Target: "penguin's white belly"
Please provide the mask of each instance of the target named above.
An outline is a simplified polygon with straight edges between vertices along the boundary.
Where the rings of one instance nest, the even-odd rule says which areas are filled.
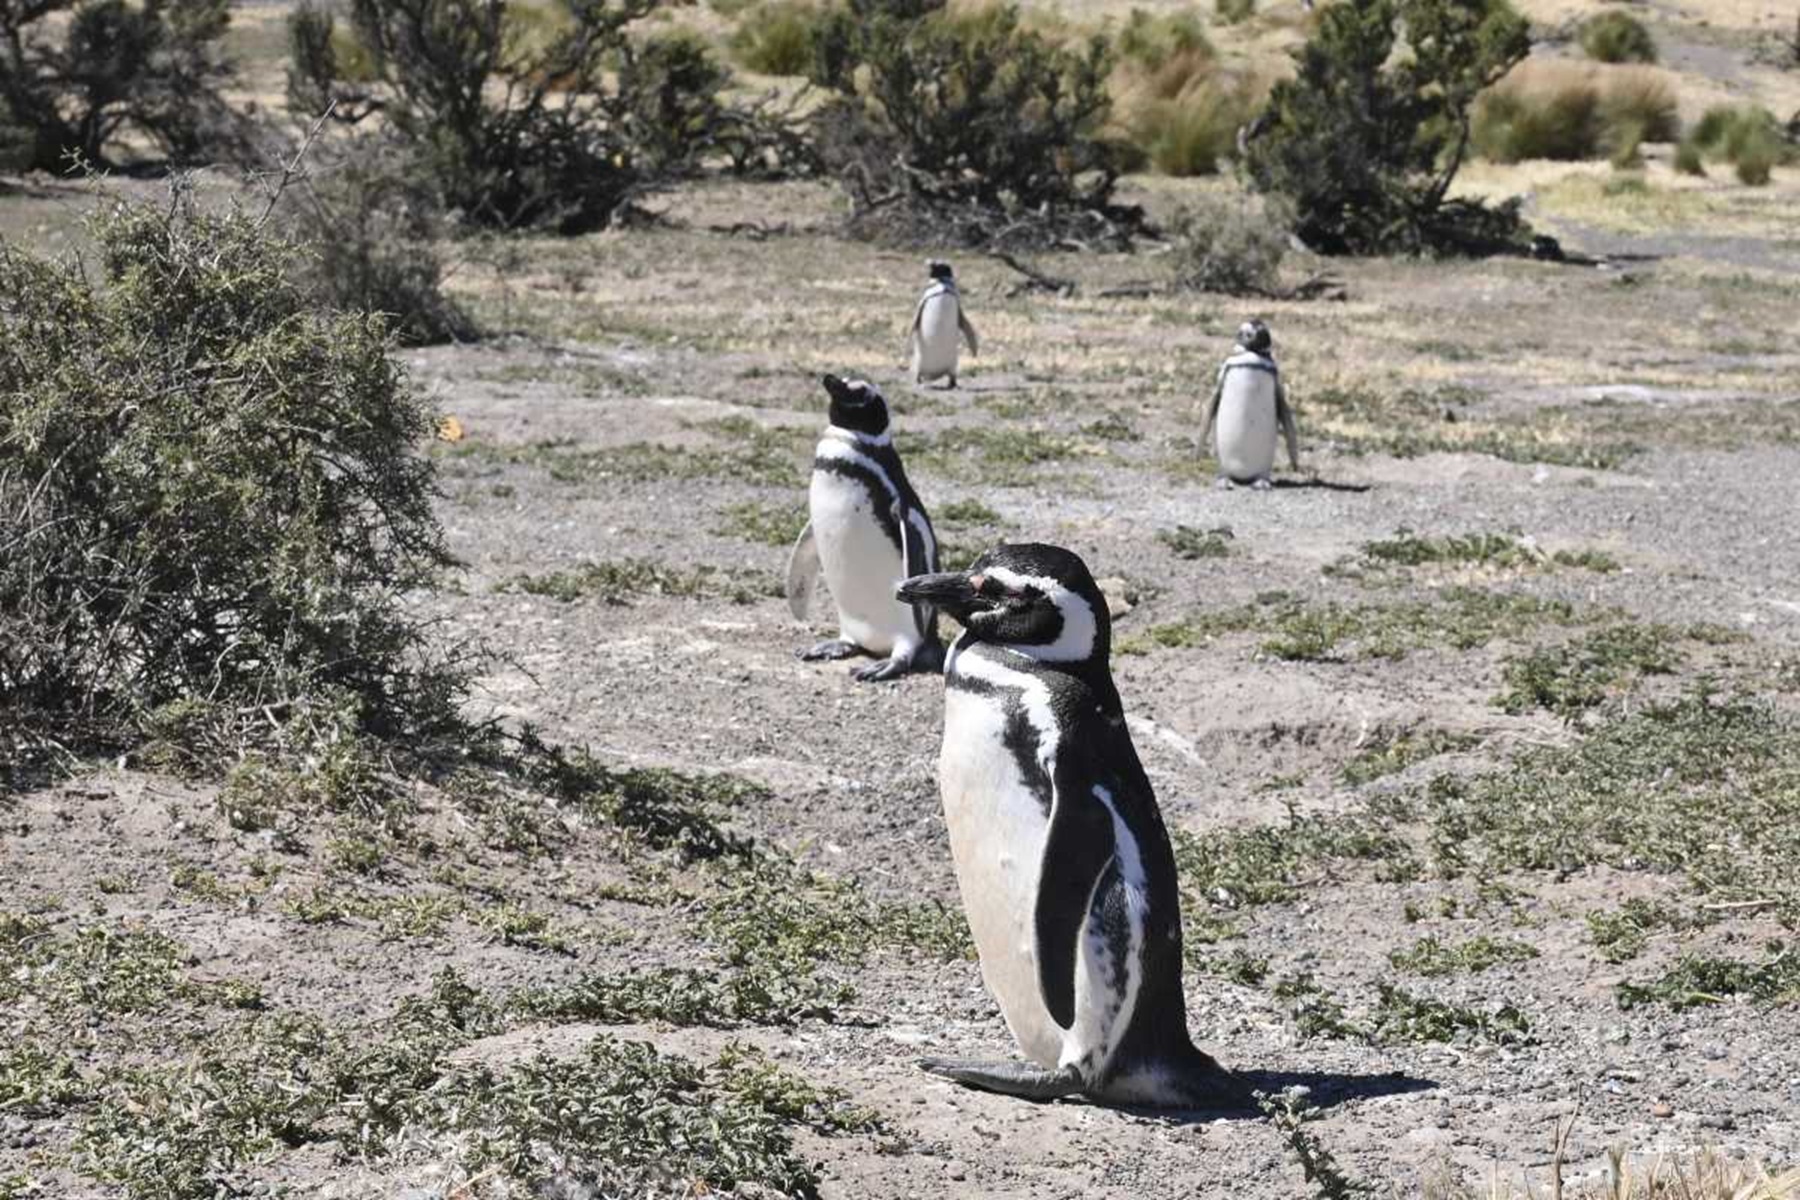
[[[929,379],[954,374],[957,368],[960,346],[959,308],[957,299],[951,296],[937,296],[925,301],[919,320],[913,356],[915,378]]]
[[[1008,1026],[1026,1057],[1049,1069],[1059,1066],[1064,1034],[1045,1008],[1038,977],[1034,922],[1039,871],[1048,828],[1047,817],[1003,742],[1004,715],[990,696],[950,689],[946,690],[946,724],[940,766],[943,807],[963,905],[977,947],[983,980],[998,1002]]]
[[[814,471],[809,490],[810,517],[823,574],[839,614],[841,635],[871,653],[885,656],[918,640],[912,609],[894,598],[904,572],[902,556],[878,522],[868,490],[857,480],[830,472]]]
[[[1216,450],[1221,473],[1233,479],[1246,481],[1270,474],[1273,467],[1277,441],[1276,386],[1274,377],[1263,370],[1237,369],[1227,373],[1217,416],[1216,433]]]

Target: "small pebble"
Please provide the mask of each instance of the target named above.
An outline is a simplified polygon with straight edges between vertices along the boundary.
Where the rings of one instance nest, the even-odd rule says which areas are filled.
[[[1652,1104],[1650,1112],[1653,1117],[1662,1118],[1668,1118],[1674,1116],[1674,1107],[1665,1102],[1659,1101]]]

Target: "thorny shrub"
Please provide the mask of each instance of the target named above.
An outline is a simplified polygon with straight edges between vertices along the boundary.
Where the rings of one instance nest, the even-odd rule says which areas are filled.
[[[0,701],[1,723],[88,732],[104,740],[142,736],[171,704],[280,718],[325,696],[352,703],[365,730],[386,735],[443,718],[458,687],[454,672],[424,663],[428,632],[400,600],[451,562],[432,508],[433,466],[419,451],[434,416],[393,358],[382,318],[319,311],[292,274],[294,251],[242,213],[203,214],[178,185],[168,206],[118,205],[91,218],[100,277],[0,244]]]

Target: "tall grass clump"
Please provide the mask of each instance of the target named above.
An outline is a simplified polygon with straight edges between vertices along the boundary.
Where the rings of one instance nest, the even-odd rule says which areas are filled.
[[[1752,187],[1768,183],[1774,166],[1791,163],[1800,157],[1800,148],[1786,139],[1781,123],[1768,109],[1752,105],[1721,105],[1709,108],[1694,125],[1678,150],[1678,154],[1697,167],[1707,159],[1732,163],[1740,181]]]
[[[1484,93],[1475,106],[1471,136],[1478,154],[1497,162],[1514,162],[1530,159],[1576,161],[1601,158],[1632,159],[1640,142],[1673,142],[1680,134],[1676,95],[1664,76],[1651,71],[1626,69],[1601,71],[1558,64],[1534,64],[1518,69]]]
[[[1206,36],[1198,13],[1192,9],[1155,17],[1135,8],[1114,42],[1115,64],[1108,83],[1114,102],[1115,126],[1149,168],[1172,177],[1213,174],[1234,154],[1238,129],[1251,119],[1262,98],[1253,80],[1224,67]]]
[[[809,0],[768,0],[741,16],[729,39],[729,48],[738,63],[749,70],[772,76],[804,76],[811,66],[816,32],[824,16],[824,6]]]
[[[401,600],[451,563],[433,510],[433,468],[419,448],[435,427],[432,412],[390,355],[389,329],[381,316],[321,311],[291,271],[296,252],[243,214],[203,214],[177,189],[174,204],[114,206],[91,219],[94,266],[49,261],[0,243],[0,724],[104,741],[132,741],[186,705],[279,721],[324,702],[376,735],[401,733],[447,713],[458,681],[426,665],[427,631]]]
[[[1610,10],[1591,17],[1581,25],[1579,40],[1583,50],[1591,60],[1606,63],[1655,63],[1658,59],[1658,50],[1654,38],[1643,24],[1630,14],[1616,10]]]

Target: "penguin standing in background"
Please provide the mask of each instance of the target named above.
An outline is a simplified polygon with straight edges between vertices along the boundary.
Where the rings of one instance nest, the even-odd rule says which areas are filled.
[[[941,259],[928,262],[930,281],[917,303],[910,331],[913,377],[916,384],[948,376],[948,388],[955,389],[961,338],[966,337],[971,355],[979,355],[978,335],[963,310],[951,265]]]
[[[1173,852],[1150,784],[1138,759],[1109,669],[1110,619],[1106,602],[1080,557],[1058,546],[1002,545],[984,555],[967,571],[913,577],[898,589],[902,599],[935,605],[965,625],[947,659],[945,724],[939,767],[942,801],[958,881],[984,978],[1028,1063],[923,1060],[925,1070],[976,1087],[1041,1101],[1076,1094],[1118,1103],[1195,1108],[1239,1108],[1246,1098],[1240,1082],[1192,1044],[1185,1023],[1179,896]]]
[[[882,659],[853,673],[861,682],[891,679],[910,671],[938,671],[944,654],[938,638],[936,612],[928,603],[904,603],[894,597],[900,581],[939,569],[938,548],[930,519],[911,486],[889,436],[889,416],[883,395],[870,383],[824,375],[822,382],[829,396],[829,424],[817,445],[809,490],[809,519],[790,555],[786,590],[790,611],[804,621],[821,569],[839,614],[839,636],[799,653],[807,661],[843,659],[862,652]]]
[[[1234,351],[1221,365],[1216,386],[1209,403],[1200,445],[1205,446],[1217,427],[1216,457],[1219,465],[1218,487],[1227,488],[1245,483],[1259,490],[1270,488],[1278,428],[1285,437],[1290,464],[1299,471],[1297,428],[1278,367],[1272,357],[1272,339],[1266,323],[1253,319],[1240,326]]]

